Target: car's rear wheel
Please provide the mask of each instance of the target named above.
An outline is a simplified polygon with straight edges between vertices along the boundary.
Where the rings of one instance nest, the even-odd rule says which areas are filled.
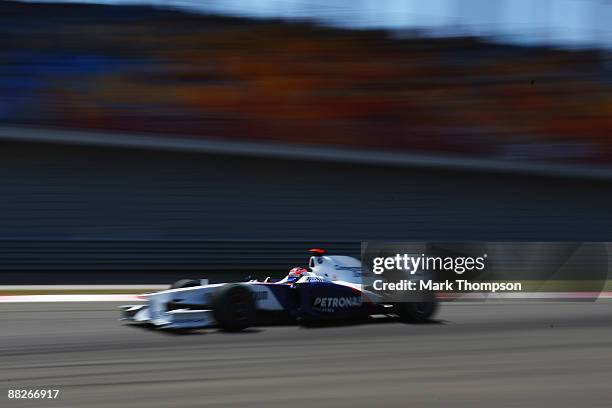
[[[437,301],[433,301],[429,302],[403,302],[395,304],[394,311],[399,317],[400,321],[407,323],[424,323],[430,321],[437,311],[438,305]]]
[[[214,315],[221,329],[227,331],[240,331],[252,326],[255,320],[256,310],[256,306],[253,292],[244,286],[239,284],[229,284],[222,287],[216,291],[211,302]]]
[[[170,289],[174,289],[192,287],[201,285],[199,284],[201,283],[197,281],[192,279],[181,279],[171,284]]]

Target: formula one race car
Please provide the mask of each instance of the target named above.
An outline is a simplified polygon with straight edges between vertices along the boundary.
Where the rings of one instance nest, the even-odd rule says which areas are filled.
[[[122,306],[122,320],[134,323],[148,324],[160,329],[181,330],[216,327],[226,331],[239,331],[252,326],[281,321],[292,322],[304,325],[320,324],[328,322],[343,322],[369,318],[374,315],[396,316],[403,322],[424,322],[430,319],[437,309],[437,302],[433,295],[424,302],[396,302],[379,292],[370,291],[363,283],[360,260],[347,256],[326,255],[324,250],[312,249],[308,268],[294,267],[285,278],[278,280],[268,278],[264,281],[251,280],[246,282],[210,284],[193,280],[182,280],[173,284],[170,289],[145,295],[147,304]]]

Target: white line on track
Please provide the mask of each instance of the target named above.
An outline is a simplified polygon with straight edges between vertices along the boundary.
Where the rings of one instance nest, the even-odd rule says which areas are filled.
[[[589,292],[524,292],[502,293],[448,293],[438,294],[438,298],[443,300],[447,299],[483,300],[494,299],[506,300],[521,299],[591,299],[589,298],[612,299],[612,291],[607,291],[599,292],[591,291]]]
[[[160,290],[168,288],[168,285],[160,284],[133,284],[121,285],[116,284],[112,285],[0,285],[0,291],[17,291],[21,290],[25,291],[48,290],[136,290],[134,291],[142,290],[142,291],[151,289]]]
[[[144,296],[133,294],[63,294],[59,295],[4,295],[0,296],[0,303],[21,303],[44,302],[88,302],[119,301],[141,301],[145,300]]]

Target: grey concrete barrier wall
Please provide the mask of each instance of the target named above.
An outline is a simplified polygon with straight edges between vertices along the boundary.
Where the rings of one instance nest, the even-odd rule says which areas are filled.
[[[288,158],[262,158],[220,154],[190,153],[2,141],[0,150],[0,269],[123,268],[129,269],[170,268],[200,269],[239,266],[254,263],[266,267],[297,260],[305,246],[335,243],[350,246],[339,249],[352,251],[363,240],[432,241],[557,241],[612,241],[612,190],[609,182],[586,179],[503,174],[396,166],[361,165]]]
[[[197,240],[179,241],[94,241],[74,240],[0,241],[0,271],[87,271],[124,271],[129,270],[152,271],[166,271],[171,270],[216,272],[214,271],[245,272],[287,271],[291,266],[307,266],[309,254],[306,249],[322,246],[332,254],[343,254],[360,257],[360,242],[246,241],[207,241]]]

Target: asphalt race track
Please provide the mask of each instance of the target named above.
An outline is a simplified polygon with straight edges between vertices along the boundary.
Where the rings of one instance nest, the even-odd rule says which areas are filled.
[[[327,328],[266,327],[239,334],[222,333],[211,330],[185,335],[169,334],[121,325],[114,303],[62,303],[0,304],[0,407],[188,407],[259,406],[263,407],[330,406],[356,407],[360,406],[523,407],[612,407],[612,302],[596,303],[501,303],[443,305],[437,324],[405,325],[395,322]],[[7,389],[58,388],[60,392],[59,400],[8,400]]]

